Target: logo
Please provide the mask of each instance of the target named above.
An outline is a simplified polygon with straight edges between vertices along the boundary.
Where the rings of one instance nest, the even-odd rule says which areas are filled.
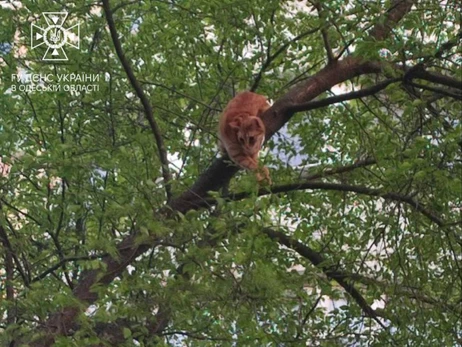
[[[43,45],[47,46],[47,49],[42,59],[44,61],[67,61],[68,59],[64,49],[66,45],[79,49],[80,22],[66,29],[64,24],[68,16],[68,12],[43,12],[42,14],[47,24],[47,27],[43,28],[31,23],[31,38],[32,50]]]

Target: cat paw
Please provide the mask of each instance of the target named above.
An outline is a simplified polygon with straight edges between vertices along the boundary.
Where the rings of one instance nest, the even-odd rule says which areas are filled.
[[[246,169],[250,170],[254,170],[258,169],[258,165],[257,161],[256,161],[251,158],[245,158],[239,162],[240,166]]]
[[[256,177],[259,184],[263,184],[272,185],[272,181],[270,176],[269,171],[267,167],[263,167],[258,171],[256,173]]]

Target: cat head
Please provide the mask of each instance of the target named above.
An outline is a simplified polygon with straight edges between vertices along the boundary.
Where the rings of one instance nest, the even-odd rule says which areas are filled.
[[[238,142],[245,151],[249,154],[254,154],[259,151],[264,140],[265,134],[265,127],[261,119],[257,117],[243,117],[234,119],[230,124],[231,128],[236,132],[236,137]]]

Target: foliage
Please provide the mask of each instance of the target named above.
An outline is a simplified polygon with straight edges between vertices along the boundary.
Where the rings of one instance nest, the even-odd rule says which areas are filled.
[[[321,2],[261,0],[243,1],[113,1],[109,4],[124,57],[150,103],[169,160],[170,182],[163,180],[161,148],[155,143],[147,112],[114,47],[105,11],[96,2],[81,0],[70,3],[26,0],[9,5],[2,1],[0,36],[0,159],[0,282],[0,345],[111,346],[210,346],[367,345],[452,346],[462,342],[461,308],[462,282],[462,192],[461,87],[460,10],[456,2],[427,0],[402,11],[402,18],[392,19],[401,1],[329,1]],[[273,187],[259,187],[252,173],[240,171],[231,180],[227,189],[196,197],[200,208],[175,211],[167,201],[166,188],[169,184],[177,202],[208,169],[213,170],[218,155],[216,129],[220,112],[236,91],[252,88],[276,102],[274,116],[291,120],[268,141],[260,160],[271,169]],[[395,79],[385,89],[371,95],[299,112],[293,115],[282,106],[294,85],[324,83],[319,74],[329,70],[340,76],[340,62],[372,62],[383,67],[373,73],[361,71],[318,92],[321,99],[371,86],[388,79]],[[69,61],[50,63],[42,61],[43,47],[30,50],[31,22],[37,23],[42,12],[68,11],[71,23],[80,22],[80,50],[65,46]],[[97,91],[65,92],[63,80],[59,91],[24,91],[18,87],[32,84],[12,77],[21,73],[45,76],[98,74]],[[312,100],[308,87],[294,99],[298,104]]]

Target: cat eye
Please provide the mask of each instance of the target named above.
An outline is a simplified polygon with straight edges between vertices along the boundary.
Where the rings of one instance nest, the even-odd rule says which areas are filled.
[[[255,138],[253,137],[249,137],[249,145],[253,145],[255,142]]]

